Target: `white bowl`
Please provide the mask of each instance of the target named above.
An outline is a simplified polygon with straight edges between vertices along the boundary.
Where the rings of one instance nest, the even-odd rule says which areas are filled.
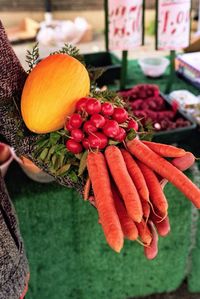
[[[155,78],[159,77],[165,73],[166,69],[169,64],[169,60],[167,58],[161,57],[150,57],[146,58],[142,58],[138,60],[138,62],[144,74],[147,76]]]

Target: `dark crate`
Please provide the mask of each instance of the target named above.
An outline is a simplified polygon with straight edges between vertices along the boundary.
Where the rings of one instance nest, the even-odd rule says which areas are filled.
[[[114,55],[109,52],[96,52],[98,53],[85,54],[83,55],[87,67],[93,67],[97,70],[103,67],[104,71],[104,72],[101,77],[97,79],[97,84],[100,88],[104,85],[113,84],[115,81],[120,79],[121,70],[121,66],[118,62],[118,64],[114,64],[112,60],[113,56]]]

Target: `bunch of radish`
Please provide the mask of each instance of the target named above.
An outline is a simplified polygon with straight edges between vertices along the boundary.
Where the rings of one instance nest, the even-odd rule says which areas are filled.
[[[95,98],[86,97],[80,99],[76,104],[76,111],[69,117],[65,126],[66,129],[69,133],[69,138],[66,143],[66,148],[71,152],[75,154],[81,153],[85,150],[90,149],[98,149],[103,150],[110,142],[119,143],[124,141],[127,135],[131,128],[137,131],[138,129],[138,123],[128,115],[127,111],[123,107],[119,107],[109,102],[102,102]]]
[[[164,194],[163,189],[167,181],[171,182],[175,186],[199,209],[200,207],[200,191],[196,185],[186,176],[181,172],[188,168],[194,163],[195,159],[192,153],[186,152],[182,149],[173,146],[146,141],[140,141],[137,137],[118,146],[112,145],[108,145],[104,151],[88,151],[87,163],[88,175],[88,179],[84,191],[84,198],[89,200],[96,207],[99,217],[99,222],[101,225],[107,242],[114,251],[120,252],[123,246],[124,238],[141,243],[144,247],[144,254],[149,259],[155,258],[158,252],[158,236],[165,237],[170,231],[170,224],[168,214],[168,202]]]
[[[166,103],[160,94],[159,88],[157,85],[145,84],[140,84],[135,86],[132,89],[125,91],[118,92],[128,103],[132,110],[134,114],[137,118],[141,119],[141,123],[142,122],[144,126],[146,122],[151,121],[155,130],[156,131],[171,130],[177,128],[184,127],[190,125],[189,121],[177,115],[177,107],[173,106],[171,107],[166,105]]]

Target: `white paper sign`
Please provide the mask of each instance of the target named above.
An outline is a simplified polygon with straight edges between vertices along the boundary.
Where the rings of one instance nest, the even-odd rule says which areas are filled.
[[[187,47],[189,45],[190,29],[190,16],[191,0],[158,0],[158,12],[157,45],[158,49],[162,49],[175,50]]]
[[[142,44],[142,34],[143,28],[142,24],[143,4],[143,0],[108,0],[109,30],[109,50],[131,50],[138,46]]]

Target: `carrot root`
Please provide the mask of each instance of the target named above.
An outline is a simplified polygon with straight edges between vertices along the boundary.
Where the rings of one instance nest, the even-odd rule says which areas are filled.
[[[112,177],[115,182],[124,201],[127,211],[129,215],[133,220],[134,221],[139,223],[142,219],[143,213],[141,204],[139,196],[136,188],[129,174],[124,160],[121,152],[119,148],[115,146],[108,146],[105,151],[105,155]]]
[[[124,239],[123,234],[117,213],[115,207],[113,195],[112,193],[110,180],[105,158],[103,154],[100,152],[95,153],[89,152],[87,159],[87,165],[89,176],[91,180],[94,193],[96,206],[104,233],[107,241],[111,248],[117,252],[119,252],[123,246]]]
[[[158,252],[158,235],[154,226],[152,222],[153,221],[149,221],[148,223],[151,231],[152,236],[152,240],[149,246],[148,247],[144,247],[144,253],[147,259],[151,260],[155,258],[157,256]]]

